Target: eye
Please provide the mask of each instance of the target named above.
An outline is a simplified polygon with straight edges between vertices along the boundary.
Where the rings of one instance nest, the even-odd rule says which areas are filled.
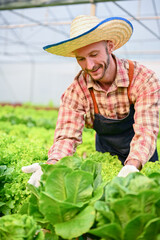
[[[83,59],[85,58],[76,58],[78,62],[81,61],[85,60]]]
[[[94,57],[98,56],[97,55],[97,53],[93,53],[89,56]]]

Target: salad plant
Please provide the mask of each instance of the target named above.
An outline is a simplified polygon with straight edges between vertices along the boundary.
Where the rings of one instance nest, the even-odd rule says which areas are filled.
[[[95,161],[74,156],[75,157],[66,157],[62,159],[55,165],[42,165],[43,173],[41,180],[41,185],[38,189],[31,185],[28,186],[31,192],[31,196],[28,202],[24,204],[20,212],[22,214],[27,214],[32,216],[36,222],[50,234],[51,239],[73,239],[81,236],[93,239],[118,240],[159,240],[160,234],[160,173],[154,172],[147,176],[141,173],[131,173],[126,178],[118,177],[114,177],[111,181],[103,180],[101,168],[101,164]]]
[[[95,216],[94,204],[97,200],[101,198],[103,194],[103,189],[104,183],[101,177],[101,168],[100,164],[90,160],[83,161],[80,157],[75,156],[73,157],[66,157],[60,160],[57,164],[53,165],[46,165],[48,164],[41,165],[43,172],[41,180],[41,185],[38,189],[33,186],[29,185],[29,187],[32,193],[28,204],[25,204],[22,208],[21,213],[25,213],[33,216],[36,221],[48,230],[51,230],[51,235],[61,237],[65,239],[70,239],[78,237],[89,231],[94,222]]]
[[[94,206],[96,213],[96,223],[89,233],[98,237],[102,239],[111,240],[111,239],[118,240],[156,240],[160,239],[160,173],[153,173],[147,177],[140,173],[131,173],[125,178],[116,177],[105,186],[105,199],[97,201]]]
[[[8,240],[6,239],[13,240],[44,240],[44,233],[31,216],[17,214],[13,214],[11,215],[7,215],[0,218],[0,239],[3,240]]]
[[[32,107],[26,106],[18,107],[6,106],[0,108],[0,172],[0,220],[4,221],[9,221],[11,226],[18,222],[24,227],[24,219],[22,222],[22,216],[34,217],[34,222],[39,230],[35,230],[34,238],[38,232],[43,229],[45,240],[56,240],[64,238],[68,239],[70,230],[73,238],[76,232],[79,239],[83,237],[89,236],[94,239],[117,239],[119,234],[119,240],[123,239],[148,240],[147,236],[154,240],[160,240],[159,232],[155,229],[160,229],[159,224],[159,208],[160,204],[158,192],[159,188],[160,161],[154,163],[150,162],[146,163],[140,173],[129,177],[125,180],[116,177],[122,166],[121,163],[116,156],[112,156],[108,153],[100,153],[95,151],[95,133],[93,129],[88,129],[84,128],[83,135],[83,143],[77,148],[76,155],[72,157],[68,157],[60,161],[56,168],[44,164],[48,158],[47,154],[50,147],[53,143],[54,132],[58,114],[57,110],[37,110]],[[32,186],[27,184],[31,174],[24,174],[21,170],[22,166],[29,165],[38,161],[42,166],[44,172],[41,182],[41,186],[37,189]],[[100,237],[99,228],[103,229],[104,224],[110,233],[107,237],[102,235]],[[160,135],[158,135],[157,146],[158,152],[160,157]],[[127,207],[131,212],[124,210],[125,202]],[[17,236],[13,234],[13,239],[18,240]],[[140,190],[136,181],[142,185]],[[155,235],[151,237],[150,233],[155,231]],[[50,210],[52,208],[51,213],[55,213],[53,220]],[[147,190],[144,186],[150,182]],[[131,189],[131,185],[135,185],[135,190]],[[139,234],[135,232],[132,228],[136,228]],[[49,202],[48,210],[45,201]],[[12,218],[9,220],[5,220],[5,217]],[[121,219],[126,218],[123,224]],[[3,236],[4,240],[10,239]],[[131,238],[127,232],[131,232]],[[142,211],[143,207],[148,210]],[[21,239],[28,239],[23,236]],[[79,181],[80,185],[75,184]],[[145,193],[142,193],[142,187]],[[55,180],[54,173],[57,177]],[[79,188],[82,184],[83,188]],[[141,226],[141,230],[137,227]]]
[[[48,111],[44,110],[37,110],[32,107],[18,106],[19,107],[5,106],[0,106],[0,121],[5,122],[9,122],[13,125],[23,124],[30,128],[31,127],[43,127],[47,129],[51,129],[55,128],[58,115],[58,111],[56,110],[52,110]]]

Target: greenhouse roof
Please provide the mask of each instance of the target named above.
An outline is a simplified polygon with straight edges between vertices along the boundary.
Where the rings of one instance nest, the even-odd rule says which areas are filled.
[[[7,0],[9,1],[4,0],[0,0],[0,10],[5,10],[23,8],[39,7],[54,6],[59,6],[66,5],[77,4],[94,3],[116,1],[114,0],[49,0],[51,1],[45,0],[29,0],[31,1],[25,0]],[[118,0],[121,1],[123,0]]]
[[[0,56],[0,62],[25,62],[54,61],[58,57],[47,53],[43,50],[43,46],[68,39],[69,38],[70,24],[73,19],[78,15],[84,14],[91,15],[95,15],[101,19],[108,17],[118,16],[127,18],[133,24],[134,30],[133,34],[128,43],[116,52],[119,56],[150,59],[160,59],[160,0],[138,0],[114,1],[108,0],[104,1],[96,0],[65,0],[61,1],[49,0],[37,0],[39,1],[32,0],[28,1],[24,0],[6,0],[8,1],[0,0],[0,41],[1,45]]]

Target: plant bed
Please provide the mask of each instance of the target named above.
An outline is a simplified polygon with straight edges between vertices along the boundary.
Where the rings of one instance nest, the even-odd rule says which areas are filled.
[[[38,189],[26,184],[32,174],[24,174],[21,170],[22,166],[29,165],[36,162],[45,163],[48,157],[47,153],[53,142],[54,130],[58,115],[56,111],[52,111],[38,110],[21,106],[14,107],[10,106],[0,107],[0,131],[1,135],[0,142],[0,181],[0,214],[2,221],[6,215],[15,218],[17,213],[21,216],[30,216],[43,233],[45,240],[62,240],[61,234],[67,234],[68,230],[60,234],[62,224],[67,230],[69,224],[74,231],[73,240],[87,240],[92,239],[127,240],[133,240],[127,234],[128,228],[134,237],[134,240],[147,240],[146,234],[151,237],[149,240],[159,240],[159,233],[155,231],[159,226],[159,196],[155,193],[159,187],[160,161],[154,163],[150,162],[146,163],[140,173],[135,175],[131,175],[128,179],[128,185],[122,180],[116,177],[122,166],[116,156],[112,156],[108,153],[103,154],[95,151],[94,141],[95,139],[95,132],[91,129],[84,129],[83,134],[83,143],[77,149],[76,154],[72,157],[67,157],[59,162],[60,167],[54,167],[54,171],[59,171],[60,168],[70,169],[65,176],[58,174],[63,179],[68,179],[60,183],[56,190],[56,185],[60,179],[57,176],[54,186],[47,187],[49,175],[44,174],[46,179],[42,178],[41,185]],[[46,211],[44,207],[44,198],[42,202],[42,197],[47,196],[48,191],[51,194],[50,198],[55,200],[55,204],[59,204],[70,209],[69,206],[74,207],[74,213],[66,222],[67,210],[65,213],[64,221],[52,224],[46,223],[51,220],[42,213]],[[78,177],[87,176],[86,189],[81,192],[84,199],[89,189],[90,194],[86,201],[78,202],[73,203],[73,199],[68,197],[61,199],[61,194],[54,196],[55,192],[66,188],[75,191],[77,186],[73,179],[69,185],[69,179],[73,175],[75,179],[75,175],[79,171]],[[149,197],[146,200],[147,193],[136,193],[129,194],[127,189],[131,188],[129,182],[132,181],[132,186],[139,187],[136,183],[136,179],[140,179],[140,175],[142,177],[139,183],[143,183],[142,186],[143,190],[148,192],[149,196],[157,197],[156,200],[151,198],[151,202],[149,203]],[[128,210],[130,205],[135,208],[139,209],[140,202],[148,203],[146,207],[141,207],[142,215],[133,217],[125,208],[125,201]],[[119,203],[128,222],[122,224],[120,220]],[[137,229],[140,225],[143,230],[139,236],[132,232],[132,228]],[[134,205],[128,202],[131,195],[133,199],[141,199]],[[79,222],[84,223],[87,221],[88,229],[82,228]],[[160,134],[157,141],[158,151],[160,156]],[[152,209],[152,216],[148,213],[142,211],[144,209]],[[105,228],[106,234],[109,230],[109,236],[101,237]],[[151,183],[153,189],[146,185],[144,179]],[[148,231],[156,232],[156,236],[150,236]],[[10,227],[14,227],[14,222],[10,219]],[[112,229],[114,225],[114,231],[117,236],[112,236]],[[87,167],[87,163],[92,162],[92,167]],[[86,220],[88,216],[92,216],[91,221]],[[74,222],[78,227],[78,232],[74,227]],[[49,189],[54,189],[54,195]],[[53,208],[51,204],[48,212]],[[17,238],[10,238],[10,240],[17,240]],[[140,221],[146,218],[146,222]],[[8,240],[8,238],[2,238],[2,240]],[[149,187],[146,191],[144,186]],[[35,196],[41,196],[39,199]],[[69,195],[77,195],[73,193]],[[137,221],[138,227],[136,225]]]
[[[148,240],[153,239],[157,240],[160,235],[160,173],[154,172],[148,176],[141,173],[131,173],[125,178],[119,177],[115,177],[110,181],[103,180],[101,173],[101,164],[89,159],[85,160],[76,156],[72,157],[66,157],[62,159],[55,165],[42,165],[43,173],[41,180],[41,185],[38,189],[31,185],[28,186],[31,192],[31,196],[28,202],[25,203],[21,210],[20,214],[28,214],[32,216],[37,223],[47,231],[50,231],[50,235],[54,239],[73,239],[77,238],[90,239],[123,240]]]

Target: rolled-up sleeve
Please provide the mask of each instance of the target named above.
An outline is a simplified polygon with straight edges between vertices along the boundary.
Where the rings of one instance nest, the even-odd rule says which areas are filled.
[[[135,122],[133,126],[135,134],[131,142],[130,147],[130,153],[127,158],[125,163],[126,165],[127,161],[135,159],[141,161],[142,166],[152,157],[156,148],[157,137],[159,130],[159,121],[160,99],[160,84],[159,80],[154,73],[148,71],[148,73],[142,68],[141,70],[135,78],[132,88],[131,93],[132,97],[135,102],[134,106],[135,108],[135,113],[134,118]]]
[[[54,159],[58,160],[66,156],[71,155],[75,152],[78,145],[82,143],[82,133],[85,123],[85,113],[83,100],[82,98],[83,94],[80,87],[77,86],[79,85],[73,83],[66,91],[63,95],[61,99],[61,103],[59,111],[57,123],[55,132],[54,137],[54,143],[51,147],[48,153],[48,158],[50,159]]]

